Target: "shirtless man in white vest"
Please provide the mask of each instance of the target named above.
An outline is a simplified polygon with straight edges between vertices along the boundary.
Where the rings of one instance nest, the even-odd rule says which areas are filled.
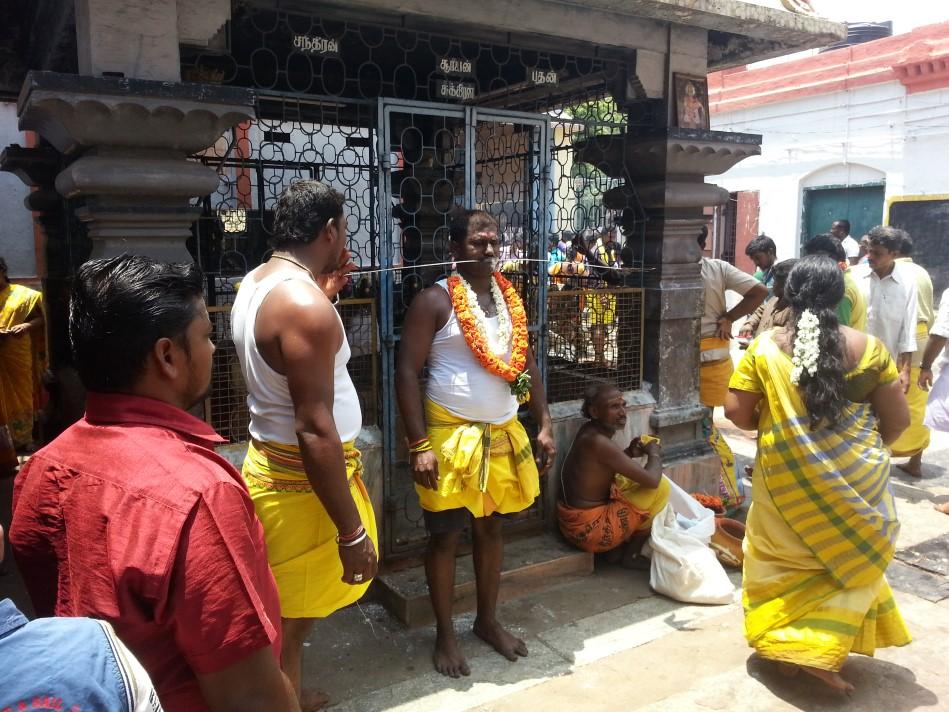
[[[233,335],[247,388],[251,439],[242,471],[265,533],[269,561],[279,588],[282,622],[282,667],[299,694],[303,645],[315,618],[321,618],[361,598],[377,570],[375,515],[360,476],[363,465],[353,443],[363,424],[357,394],[347,370],[350,350],[341,319],[331,302],[355,267],[349,259],[342,194],[317,181],[297,181],[281,195],[274,215],[274,250],[270,260],[248,274],[242,282],[232,310]],[[300,698],[303,711],[321,708],[328,700],[322,694],[309,691]]]
[[[484,211],[467,210],[455,215],[450,227],[450,249],[458,271],[423,292],[414,299],[404,321],[396,378],[398,401],[408,440],[412,471],[429,535],[425,561],[426,576],[436,619],[436,639],[433,661],[437,671],[451,677],[471,674],[451,623],[456,551],[462,531],[472,525],[478,610],[472,631],[509,660],[528,655],[526,645],[502,627],[495,616],[503,552],[502,517],[528,508],[539,493],[539,477],[553,464],[556,452],[543,384],[528,343],[526,313],[517,292],[496,269],[499,246],[496,221]],[[517,414],[519,403],[529,400],[531,413],[539,428],[536,458]],[[424,403],[417,378],[427,361],[429,369]]]

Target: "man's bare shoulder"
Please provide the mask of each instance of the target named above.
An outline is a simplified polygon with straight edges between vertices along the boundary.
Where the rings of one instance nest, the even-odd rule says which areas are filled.
[[[298,279],[289,279],[275,286],[262,303],[258,320],[265,322],[272,320],[278,322],[285,328],[300,329],[304,330],[323,327],[325,322],[335,323],[334,306],[316,284]]]
[[[606,451],[621,449],[614,440],[590,424],[586,424],[578,431],[574,445],[575,452],[583,454],[592,455]]]
[[[442,328],[446,322],[452,309],[451,301],[447,291],[439,285],[433,285],[420,292],[412,301],[408,314],[406,319],[418,324],[431,324],[435,330]]]
[[[421,291],[411,303],[414,310],[418,304],[418,309],[436,312],[451,306],[451,301],[447,291],[439,285],[433,285]]]

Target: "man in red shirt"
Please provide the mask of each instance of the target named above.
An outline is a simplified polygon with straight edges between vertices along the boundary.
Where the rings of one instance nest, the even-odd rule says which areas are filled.
[[[83,264],[74,282],[69,329],[77,370],[89,392],[85,417],[32,457],[16,479],[10,540],[38,616],[87,616],[108,621],[149,672],[165,709],[185,712],[298,711],[297,701],[279,667],[280,613],[276,586],[267,563],[263,533],[242,478],[212,447],[223,440],[206,423],[184,412],[202,400],[209,388],[212,356],[211,325],[202,295],[202,275],[195,265],[168,265],[134,255]]]

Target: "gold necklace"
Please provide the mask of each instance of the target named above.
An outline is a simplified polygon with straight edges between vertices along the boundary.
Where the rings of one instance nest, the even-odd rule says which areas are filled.
[[[274,254],[271,254],[271,259],[277,259],[285,261],[293,264],[299,267],[305,271],[310,276],[314,283],[316,283],[315,277],[310,269],[303,264],[297,260],[291,257]]]

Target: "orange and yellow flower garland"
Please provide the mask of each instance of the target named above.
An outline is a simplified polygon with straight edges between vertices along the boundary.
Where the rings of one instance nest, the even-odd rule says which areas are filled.
[[[512,284],[498,272],[494,276],[504,298],[512,322],[511,356],[508,362],[492,352],[488,345],[486,337],[469,306],[467,291],[461,283],[461,277],[451,276],[447,281],[452,305],[467,344],[483,367],[490,372],[502,378],[513,385],[524,374],[527,360],[528,342],[527,317],[523,302]]]

